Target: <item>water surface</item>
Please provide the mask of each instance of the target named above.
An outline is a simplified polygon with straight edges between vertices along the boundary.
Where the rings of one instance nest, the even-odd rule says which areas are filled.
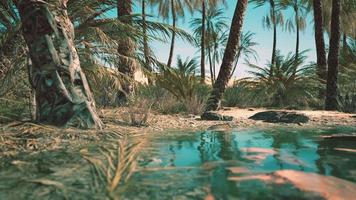
[[[345,199],[353,198],[352,194],[356,191],[356,141],[349,137],[337,137],[332,139],[323,137],[338,134],[352,134],[355,129],[341,128],[324,130],[314,129],[300,129],[292,130],[288,129],[256,130],[210,131],[191,133],[169,133],[151,136],[142,151],[139,162],[140,166],[138,170],[131,178],[122,195],[129,199],[247,199],[334,199],[338,197]]]

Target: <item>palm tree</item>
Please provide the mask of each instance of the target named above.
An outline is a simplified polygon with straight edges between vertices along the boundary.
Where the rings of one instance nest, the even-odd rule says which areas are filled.
[[[338,110],[338,100],[337,102],[338,88],[337,83],[339,63],[339,52],[341,32],[340,31],[340,20],[341,2],[338,0],[332,0],[332,11],[330,28],[331,32],[330,36],[328,61],[327,84],[326,90],[325,109],[328,110]]]
[[[273,64],[275,63],[275,59],[277,48],[277,26],[279,25],[283,25],[284,21],[282,13],[277,9],[277,4],[275,0],[252,0],[249,2],[256,4],[256,7],[260,7],[266,4],[269,4],[270,8],[270,10],[268,14],[263,18],[263,26],[269,29],[273,26],[273,45],[272,52],[271,63]]]
[[[119,92],[118,96],[120,103],[126,102],[127,96],[132,94],[134,91],[134,86],[133,81],[135,72],[137,68],[137,61],[134,59],[136,46],[135,42],[129,37],[125,37],[118,42],[119,46],[118,50],[119,56],[118,70],[127,77],[125,82],[123,85],[123,90]],[[132,13],[132,0],[117,0],[117,14],[119,21],[127,25],[127,27],[132,29],[132,21],[131,17]]]
[[[219,103],[223,94],[228,83],[232,68],[238,48],[240,39],[240,36],[244,19],[244,15],[248,4],[248,0],[239,0],[237,3],[233,18],[232,17],[232,22],[231,26],[228,40],[227,44],[223,58],[219,74],[217,79],[213,86],[213,89],[210,96],[206,107],[206,111],[217,110],[219,107]]]
[[[216,51],[215,51],[218,47],[220,42],[219,41],[224,34],[224,30],[228,28],[226,21],[227,18],[223,16],[224,14],[223,9],[218,9],[214,7],[208,8],[206,19],[206,24],[205,22],[206,30],[205,43],[207,44],[205,47],[208,54],[205,58],[208,59],[210,67],[211,82],[213,83],[215,79],[214,66],[217,60]],[[204,20],[200,17],[196,17],[190,21],[190,26],[192,27],[195,38],[199,41],[201,41],[203,24],[202,21]],[[202,48],[201,43],[197,42],[199,48]]]
[[[286,28],[290,31],[294,31],[295,29],[296,35],[296,43],[295,58],[297,61],[299,54],[300,33],[300,31],[301,31],[305,30],[306,26],[306,15],[308,11],[307,2],[307,0],[280,0],[279,4],[282,8],[286,9],[290,8],[293,9],[294,13],[294,17],[291,19],[287,20],[286,24]]]
[[[286,56],[281,56],[277,50],[275,65],[272,66],[272,74],[270,73],[271,63],[269,63],[265,68],[248,62],[248,66],[253,69],[248,72],[254,76],[245,78],[242,82],[243,85],[250,90],[252,96],[248,99],[256,99],[259,106],[277,106],[279,107],[296,105],[300,106],[301,104],[306,105],[310,102],[315,99],[314,94],[318,85],[314,77],[314,69],[312,65],[304,65],[305,61],[307,57],[305,55],[306,51],[300,52],[300,53],[296,62],[295,56],[297,55],[290,53]]]
[[[32,73],[31,83],[35,86],[37,107],[38,121],[54,124],[60,126],[64,126],[76,124],[81,127],[94,128],[102,128],[102,123],[95,111],[95,104],[85,75],[82,71],[74,42],[74,32],[73,25],[67,14],[67,1],[20,1],[17,5],[23,26],[22,27],[22,33],[28,47],[32,64],[31,75]]]
[[[206,54],[205,56],[206,46],[206,21],[207,11],[209,8],[210,7],[216,7],[219,2],[223,2],[225,5],[225,0],[196,0],[194,5],[196,8],[200,8],[201,10],[202,17],[201,18],[201,41],[200,39],[201,45],[200,43],[201,49],[201,70],[200,68],[201,74],[201,83],[204,83],[205,81],[205,62]]]
[[[321,81],[323,84],[326,79],[327,64],[324,37],[323,23],[322,6],[322,1],[320,0],[313,0],[314,23],[315,35],[316,52],[317,56],[317,71],[318,77]]]
[[[169,20],[171,16],[172,20],[172,26],[174,30],[176,27],[177,17],[184,17],[185,13],[185,9],[188,8],[189,11],[192,12],[192,5],[191,0],[151,0],[152,5],[158,5],[159,13],[159,14],[163,19],[168,20]],[[176,35],[175,31],[172,31],[171,45],[170,48],[169,57],[167,63],[167,67],[171,67],[174,52],[175,40]]]
[[[234,67],[230,76],[230,80],[231,79],[237,67],[237,65],[242,54],[248,61],[251,57],[255,60],[257,60],[258,55],[256,51],[252,48],[257,45],[259,44],[253,41],[253,37],[255,34],[248,31],[249,32],[243,33],[241,34],[241,38],[240,45],[238,49],[237,55],[236,55]]]
[[[143,32],[143,47],[145,63],[145,68],[150,71],[152,71],[152,69],[150,65],[150,56],[147,34],[147,30],[146,13],[146,0],[142,0],[141,4],[142,8],[142,18],[143,24],[142,28]]]

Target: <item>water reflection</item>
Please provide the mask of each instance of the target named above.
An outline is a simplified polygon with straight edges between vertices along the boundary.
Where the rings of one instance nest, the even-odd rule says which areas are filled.
[[[258,198],[273,199],[294,197],[299,199],[322,198],[322,196],[306,195],[296,187],[292,187],[293,183],[283,185],[279,182],[274,182],[270,180],[281,180],[275,175],[296,174],[302,177],[308,177],[303,174],[293,173],[298,172],[316,173],[335,177],[356,183],[356,153],[349,151],[341,151],[334,148],[347,149],[356,149],[356,141],[330,140],[321,138],[320,134],[334,134],[341,131],[337,129],[331,130],[289,130],[279,129],[277,130],[242,130],[230,132],[218,132],[210,131],[195,133],[184,133],[169,135],[160,135],[152,137],[149,149],[143,151],[143,158],[155,158],[163,162],[156,163],[144,162],[131,180],[135,185],[134,189],[129,187],[124,195],[129,197],[133,194],[143,193],[153,199],[156,194],[162,199],[182,195],[187,198],[203,198],[207,191],[211,192],[216,199],[233,199],[237,198],[250,199]],[[259,181],[249,181],[240,183],[240,181],[248,179],[249,176]],[[154,167],[159,170],[144,171]],[[145,180],[143,185],[139,180]],[[267,186],[265,182],[270,182]]]

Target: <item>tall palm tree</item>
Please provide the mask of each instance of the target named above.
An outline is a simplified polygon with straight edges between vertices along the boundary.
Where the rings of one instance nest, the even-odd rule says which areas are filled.
[[[202,17],[200,18],[202,19],[201,22],[202,23],[201,27],[201,41],[200,39],[201,45],[200,43],[201,49],[201,70],[200,68],[201,74],[201,83],[204,83],[205,81],[205,62],[206,54],[205,56],[206,46],[206,21],[207,11],[209,8],[210,7],[215,7],[217,6],[219,2],[223,2],[225,5],[225,0],[196,0],[194,5],[195,5],[196,8],[200,8],[201,10]]]
[[[143,32],[143,45],[144,51],[143,49],[144,54],[145,64],[145,68],[149,70],[150,71],[152,71],[152,69],[150,65],[150,61],[149,48],[147,34],[147,29],[146,12],[146,0],[142,0],[141,2],[142,12],[142,18],[143,24],[142,28]]]
[[[191,13],[192,11],[192,0],[151,0],[152,5],[158,5],[158,10],[159,14],[163,19],[167,20],[172,19],[172,27],[175,29],[177,25],[176,24],[179,16],[180,17],[184,17],[185,15],[185,9],[188,9]],[[176,34],[173,30],[172,35],[170,48],[168,61],[167,62],[167,66],[171,68],[173,58]]]
[[[256,4],[256,7],[260,7],[266,4],[269,4],[270,8],[270,10],[268,14],[263,18],[263,26],[269,29],[273,28],[273,44],[271,61],[272,65],[275,64],[275,60],[277,48],[277,26],[279,25],[283,25],[284,21],[282,13],[278,10],[276,0],[252,0],[249,2]]]
[[[213,86],[213,89],[210,96],[206,107],[206,111],[217,110],[219,107],[219,103],[228,83],[232,68],[238,48],[240,39],[240,35],[242,30],[242,26],[244,21],[244,15],[247,8],[248,0],[239,0],[237,3],[232,21],[228,40],[227,44],[223,58],[219,74],[217,79]]]
[[[318,77],[322,82],[323,84],[326,79],[327,63],[326,58],[326,54],[324,36],[323,22],[322,7],[322,1],[320,0],[313,0],[313,5],[314,23],[316,51],[317,57],[317,73]]]
[[[325,107],[326,110],[338,110],[338,103],[337,99],[338,91],[337,83],[339,63],[339,52],[341,32],[340,29],[340,20],[341,2],[338,0],[332,0],[332,8],[331,21],[330,28],[331,32],[330,36],[328,61],[327,84],[326,92]]]
[[[123,86],[123,90],[119,92],[119,102],[125,102],[128,95],[131,95],[134,91],[134,85],[133,81],[135,72],[137,68],[137,61],[134,59],[136,46],[135,42],[129,37],[125,37],[118,42],[119,46],[118,48],[119,58],[119,63],[118,70],[126,76],[126,80]],[[127,25],[127,27],[132,29],[132,21],[131,17],[132,13],[132,0],[117,0],[117,15],[119,20],[123,23]]]
[[[214,65],[216,61],[217,56],[215,55],[216,51],[215,50],[219,44],[219,39],[224,35],[224,31],[228,28],[226,17],[224,17],[224,13],[223,9],[218,9],[214,7],[209,7],[207,12],[205,25],[206,29],[205,43],[208,45],[205,45],[206,50],[209,54],[204,57],[209,61],[210,68],[211,82],[213,83],[215,79],[214,72]],[[199,41],[201,41],[203,25],[202,24],[203,19],[201,17],[197,17],[190,21],[190,26],[192,27],[195,38]],[[202,48],[201,42],[197,42],[199,48]]]
[[[297,60],[299,55],[300,32],[301,31],[305,30],[306,26],[306,15],[308,11],[309,10],[307,6],[308,0],[280,0],[279,4],[282,8],[286,9],[290,8],[293,9],[294,13],[294,17],[292,17],[292,19],[287,20],[286,24],[286,28],[290,31],[295,31],[296,33],[295,59]]]
[[[32,64],[31,75],[32,73],[31,83],[35,86],[36,95],[38,120],[41,122],[51,123],[59,126],[75,125],[92,128],[102,128],[102,123],[95,111],[95,104],[85,75],[81,69],[79,58],[74,42],[74,32],[73,25],[68,16],[67,11],[67,1],[51,1],[47,0],[45,1],[19,1],[17,5],[23,26],[22,27],[22,33],[28,47]]]

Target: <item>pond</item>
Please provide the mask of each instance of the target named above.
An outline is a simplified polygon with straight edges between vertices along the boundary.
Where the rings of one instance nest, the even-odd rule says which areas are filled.
[[[189,199],[352,199],[356,190],[356,140],[351,137],[341,136],[341,134],[350,134],[353,130],[342,128],[324,130],[310,129],[291,130],[282,129],[258,130],[209,131],[193,133],[176,133],[151,136],[147,146],[141,150],[140,168],[130,179],[128,186],[123,195],[128,199]],[[335,134],[339,134],[335,137],[331,137]]]
[[[141,141],[135,157],[129,155],[123,157],[106,160],[111,153],[124,152],[119,147],[115,150],[116,141],[103,140],[99,142],[94,141],[79,147],[66,146],[56,149],[30,153],[24,152],[14,156],[0,159],[0,199],[161,199],[203,199],[207,200],[222,199],[353,199],[356,189],[356,152],[355,127],[340,127],[320,129],[309,129],[284,127],[286,128],[254,129],[237,129],[222,131],[178,132],[144,135],[132,138],[129,144]],[[106,169],[110,169],[112,175],[117,172],[115,163],[119,160],[130,159],[134,157],[137,161],[136,167],[129,166],[131,176],[126,181],[122,180],[115,192],[108,193],[108,182]],[[105,149],[114,148],[110,153],[105,153]],[[135,149],[128,146],[126,150]],[[100,168],[104,169],[100,175]]]

